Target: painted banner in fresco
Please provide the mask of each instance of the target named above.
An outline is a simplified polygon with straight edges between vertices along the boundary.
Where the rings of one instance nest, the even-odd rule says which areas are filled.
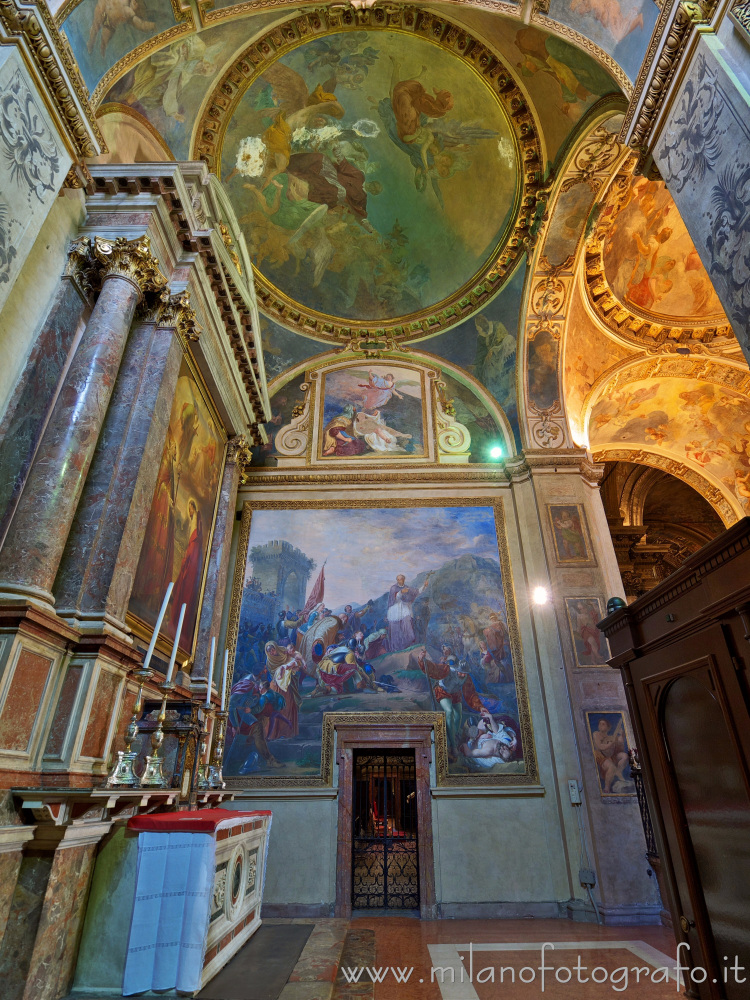
[[[224,773],[229,776],[301,778],[320,775],[323,716],[330,712],[443,712],[446,720],[449,775],[523,776],[533,751],[516,621],[504,539],[500,540],[493,506],[457,506],[253,510],[242,591]]]
[[[319,457],[385,457],[393,455],[425,456],[424,405],[423,375],[418,369],[389,364],[345,368],[325,373],[322,422],[323,431]]]
[[[180,646],[190,651],[197,620],[201,589],[213,521],[222,460],[222,434],[185,360],[183,360],[171,413],[167,436],[129,607],[129,612],[152,630],[165,592],[170,580],[176,584],[161,634],[170,640],[174,639],[180,607],[184,602],[187,607]]]

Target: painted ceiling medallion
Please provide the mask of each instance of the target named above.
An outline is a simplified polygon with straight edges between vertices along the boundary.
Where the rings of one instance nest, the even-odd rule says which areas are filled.
[[[586,282],[589,299],[599,317],[610,329],[634,343],[656,345],[668,341],[699,341],[719,349],[736,349],[736,341],[707,273],[675,205],[663,181],[632,175],[633,160],[613,181],[595,231],[586,249]]]
[[[215,88],[196,131],[195,153],[219,174],[241,223],[254,265],[256,286],[263,310],[288,327],[340,342],[355,336],[388,336],[398,341],[420,338],[454,325],[494,294],[530,242],[537,205],[540,156],[535,123],[510,73],[488,49],[454,24],[414,7],[357,10],[329,8],[292,19],[246,50]]]

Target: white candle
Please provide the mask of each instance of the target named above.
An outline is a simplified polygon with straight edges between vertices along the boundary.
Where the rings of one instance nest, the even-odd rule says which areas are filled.
[[[214,635],[211,640],[209,666],[207,680],[206,702],[205,703],[206,708],[210,708],[211,704],[211,689],[213,677],[215,658],[216,637]]]
[[[169,600],[174,586],[174,582],[170,582],[163,600],[161,607],[146,655],[142,669],[147,670],[156,644],[162,622],[164,618]]]
[[[226,696],[226,687],[228,667],[228,650],[225,649],[222,684],[221,697],[221,711],[225,712]]]
[[[166,678],[165,684],[170,684],[172,679],[178,648],[184,618],[186,611],[186,604],[183,604],[181,608],[173,647]]]

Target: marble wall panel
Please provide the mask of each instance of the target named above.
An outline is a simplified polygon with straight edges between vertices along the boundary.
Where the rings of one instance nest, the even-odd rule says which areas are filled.
[[[23,856],[21,850],[0,853],[0,942],[4,935],[12,904],[15,887]]]
[[[94,694],[81,752],[81,756],[99,758],[103,757],[106,749],[106,741],[109,730],[112,711],[116,705],[117,693],[121,680],[120,675],[101,667]]]
[[[77,665],[70,665],[67,670],[58,699],[45,750],[45,757],[58,758],[62,755],[73,710],[82,678],[83,668]]]
[[[52,659],[30,649],[22,649],[14,667],[0,717],[0,748],[18,751],[26,751],[29,745],[34,724],[53,663]]]
[[[52,866],[53,855],[34,853],[23,858],[13,895],[6,930],[0,946],[0,978],[3,1000],[22,1000],[30,967],[31,957],[43,907],[45,893]]]

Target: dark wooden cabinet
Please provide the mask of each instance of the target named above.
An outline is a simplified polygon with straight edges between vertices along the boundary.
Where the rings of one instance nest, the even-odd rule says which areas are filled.
[[[608,638],[612,654],[611,665],[622,671],[643,769],[651,816],[662,860],[675,930],[688,971],[688,995],[707,1000],[746,1000],[750,995],[750,685],[750,518],[744,519],[693,555],[679,570],[630,606],[612,613],[599,626]]]

